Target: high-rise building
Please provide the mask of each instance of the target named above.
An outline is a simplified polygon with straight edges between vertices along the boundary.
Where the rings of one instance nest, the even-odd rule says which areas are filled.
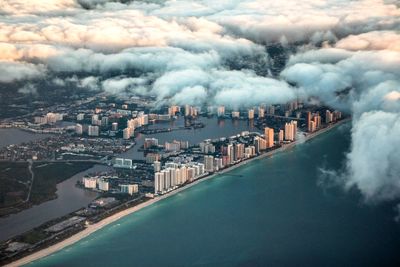
[[[274,132],[273,128],[269,128],[267,126],[264,130],[265,135],[265,139],[267,143],[267,148],[270,148],[274,146]]]
[[[236,161],[240,160],[244,158],[244,144],[238,143],[239,144],[235,144],[234,149],[235,147],[234,160]]]
[[[253,120],[254,118],[254,109],[249,109],[248,112],[248,118],[249,120]]]
[[[126,140],[131,138],[133,129],[131,128],[125,128],[123,131],[123,139],[124,139]]]
[[[120,186],[120,190],[122,193],[126,193],[130,195],[134,195],[133,194],[138,192],[138,185],[136,184],[121,184]]]
[[[147,153],[146,156],[146,163],[152,163],[156,161],[159,161],[161,158],[160,154],[156,153]]]
[[[325,117],[325,123],[327,123],[327,124],[333,121],[333,114],[328,110],[326,110]]]
[[[88,128],[88,135],[91,136],[99,136],[99,127],[97,126],[89,125]]]
[[[175,152],[180,150],[181,148],[181,143],[178,141],[174,140],[173,142],[165,142],[165,143],[164,147],[166,151],[171,151]]]
[[[98,182],[98,189],[102,191],[109,191],[109,184],[108,180],[103,179],[99,179]]]
[[[101,126],[105,127],[109,126],[108,125],[109,118],[106,116],[105,116],[101,118]]]
[[[205,156],[204,159],[205,171],[209,172],[213,172],[214,170],[214,157],[212,156]]]
[[[261,107],[259,107],[258,110],[258,118],[264,118],[265,116],[265,109]]]
[[[215,146],[211,143],[208,142],[210,141],[204,141],[199,144],[201,152],[205,154],[215,153]]]
[[[267,143],[265,139],[258,136],[254,139],[255,152],[259,154],[260,153],[266,149],[267,147]]]
[[[159,172],[161,169],[161,162],[157,161],[154,161],[153,165],[154,163],[154,172]]]
[[[83,179],[83,183],[85,188],[95,189],[97,185],[97,181],[98,179],[94,177],[84,177]]]
[[[223,106],[219,106],[217,110],[217,113],[218,117],[224,117],[225,115],[225,107]]]
[[[176,113],[180,112],[180,107],[175,105],[174,105],[170,107],[169,106],[168,113],[170,116],[175,116],[176,114]]]
[[[275,107],[272,105],[270,105],[270,107],[269,105],[267,109],[268,113],[269,114],[274,115],[275,113]]]
[[[154,183],[155,193],[160,193],[164,191],[164,173],[160,172],[156,172],[155,175],[154,179]]]
[[[316,124],[314,120],[313,119],[310,123],[310,127],[309,132],[313,132],[316,131],[317,127],[316,128]]]
[[[234,162],[235,158],[235,152],[233,144],[228,144],[227,149],[227,155],[229,160],[229,164],[232,164]]]
[[[92,114],[91,123],[93,125],[98,125],[99,117],[99,115],[95,114],[93,116]]]
[[[112,124],[112,131],[117,131],[118,129],[118,124],[119,123],[115,122],[113,123]]]
[[[154,146],[158,146],[159,142],[158,144],[158,139],[154,138],[145,138],[144,143],[144,149],[147,149]]]
[[[285,127],[284,134],[285,140],[292,141],[294,141],[296,139],[297,131],[297,121],[292,121],[289,123],[285,123]]]
[[[79,135],[82,135],[83,131],[83,126],[80,124],[76,124],[75,129],[75,133]]]
[[[77,116],[77,121],[81,121],[84,120],[84,115],[86,114],[82,113],[79,113]]]
[[[284,130],[280,130],[278,136],[278,142],[281,143],[283,142],[284,138]]]
[[[307,126],[308,132],[311,132],[311,125],[312,115],[310,111],[308,111],[306,117],[307,122]]]

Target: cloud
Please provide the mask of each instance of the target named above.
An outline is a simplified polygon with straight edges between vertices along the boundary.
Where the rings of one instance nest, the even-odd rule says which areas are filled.
[[[8,83],[23,80],[35,79],[40,78],[45,76],[45,69],[43,65],[36,65],[28,63],[22,62],[6,61],[0,60],[0,82],[4,83]]]
[[[131,92],[140,93],[140,90],[143,90],[145,86],[147,82],[146,79],[142,78],[135,78],[117,77],[119,78],[114,78],[108,79],[102,82],[102,88],[107,92],[114,94],[120,94],[124,93],[128,91]],[[146,92],[142,91],[141,93],[145,93]]]
[[[338,41],[335,45],[335,47],[348,50],[355,50],[353,51],[362,50],[387,50],[400,51],[400,33],[393,31],[374,31],[356,35],[351,35]]]
[[[370,111],[362,114],[360,118],[355,122],[352,131],[352,145],[351,152],[347,155],[349,175],[345,186],[350,187],[355,186],[361,191],[368,201],[375,201],[399,199],[400,195],[400,183],[399,179],[400,167],[400,154],[397,149],[400,145],[400,117],[398,113],[392,113],[380,111]]]

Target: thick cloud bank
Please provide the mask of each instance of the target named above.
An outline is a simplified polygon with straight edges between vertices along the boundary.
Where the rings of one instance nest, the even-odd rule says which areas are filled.
[[[135,94],[156,96],[159,104],[225,105],[233,108],[253,106],[262,103],[282,103],[298,97],[314,96],[330,106],[348,111],[352,114],[352,145],[347,157],[347,169],[344,180],[345,187],[358,188],[369,201],[400,200],[399,142],[400,86],[400,10],[395,1],[377,0],[344,1],[340,0],[279,1],[245,0],[217,1],[205,0],[195,1],[63,0],[3,0],[0,12],[0,83],[11,86],[15,83],[26,85],[16,88],[21,94],[37,94],[36,83],[46,80],[56,88],[73,86],[94,91],[102,90],[114,94]]]

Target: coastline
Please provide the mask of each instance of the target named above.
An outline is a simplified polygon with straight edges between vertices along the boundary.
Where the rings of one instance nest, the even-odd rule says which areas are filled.
[[[172,196],[182,191],[192,187],[203,181],[208,180],[222,174],[229,172],[250,162],[270,156],[277,153],[286,151],[294,147],[299,144],[309,141],[311,139],[329,131],[351,120],[349,119],[344,119],[308,135],[305,136],[304,139],[298,140],[274,150],[264,153],[260,155],[246,160],[217,172],[204,177],[193,182],[161,196],[157,197],[133,207],[124,210],[104,219],[97,223],[87,226],[87,228],[80,232],[56,244],[10,263],[4,266],[21,266],[50,255],[60,250],[73,244],[99,230],[105,226],[114,222],[128,215],[138,211],[155,203]]]

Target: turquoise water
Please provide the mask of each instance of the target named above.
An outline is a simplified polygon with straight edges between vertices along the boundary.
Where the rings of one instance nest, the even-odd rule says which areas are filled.
[[[231,172],[204,182],[156,204],[124,218],[108,226],[75,244],[59,252],[31,264],[28,266],[385,266],[389,265],[400,266],[400,226],[394,222],[395,214],[391,205],[367,206],[363,204],[357,192],[343,192],[340,188],[320,186],[320,168],[337,169],[341,168],[344,162],[344,154],[349,148],[349,127],[340,127],[307,143],[302,144],[290,151],[278,154],[272,157],[255,161]]]

